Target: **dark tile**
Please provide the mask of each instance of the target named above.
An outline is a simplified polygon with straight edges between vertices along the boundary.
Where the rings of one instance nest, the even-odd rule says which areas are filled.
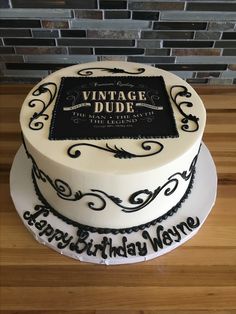
[[[10,0],[1,0],[0,3],[0,8],[10,8]]]
[[[115,11],[109,10],[108,11],[104,11],[104,15],[105,19],[129,19],[131,16],[131,12],[127,10],[123,11],[119,10]]]
[[[206,78],[215,77],[215,78],[220,76],[221,72],[197,72],[196,75],[197,78]]]
[[[137,55],[144,54],[144,49],[134,48],[95,48],[95,54],[98,55]]]
[[[145,56],[141,57],[141,56],[136,57],[130,56],[132,57],[128,57],[128,61],[132,62],[149,63],[173,63],[175,62],[175,58],[173,57],[169,57],[149,56]]]
[[[156,30],[205,30],[207,26],[207,23],[205,22],[154,22],[154,26],[153,29]]]
[[[144,39],[193,39],[194,32],[175,31],[142,31],[141,34],[141,38]]]
[[[96,9],[97,7],[97,1],[95,0],[62,0],[64,1],[56,0],[48,0],[50,1],[44,0],[39,0],[35,1],[29,0],[12,0],[12,7],[15,8],[67,8],[88,9]]]
[[[186,79],[187,83],[192,84],[207,84],[208,83],[208,79],[193,78],[189,79]]]
[[[68,21],[64,20],[42,20],[42,26],[43,28],[56,29],[65,29],[69,28],[69,24]]]
[[[223,52],[223,56],[236,56],[236,49],[224,49]]]
[[[84,30],[61,30],[61,37],[86,37],[86,31]]]
[[[13,47],[0,47],[0,54],[14,54],[15,52]]]
[[[93,49],[91,48],[85,48],[69,47],[69,54],[78,54],[85,55],[89,55],[93,54]]]
[[[175,56],[193,56],[195,55],[200,56],[198,55],[207,56],[212,55],[219,56],[221,53],[221,49],[214,49],[216,48],[209,49],[199,48],[193,49],[190,48],[186,49],[172,49],[172,55]]]
[[[164,41],[163,43],[163,47],[196,47],[212,47],[214,42],[212,41],[195,41],[191,40],[193,41]]]
[[[156,66],[161,68],[165,70],[172,71],[220,71],[228,69],[226,64],[156,64]]]
[[[68,8],[85,9],[97,9],[97,0],[66,0],[66,4]]]
[[[229,11],[231,12],[236,11],[236,3],[226,3],[225,1],[223,2],[204,2],[206,3],[199,2],[193,3],[195,2],[188,2],[187,5],[186,10],[195,11]]]
[[[221,39],[236,39],[236,32],[224,32]]]
[[[59,34],[58,30],[32,30],[32,34],[34,38],[56,38],[60,35]]]
[[[135,2],[136,1],[129,3],[129,9],[136,10],[183,10],[184,8],[184,2],[180,3],[176,2],[172,2],[148,1],[143,1]]]
[[[55,46],[55,40],[53,39],[43,39],[23,38],[4,38],[4,41],[5,45],[22,46]]]
[[[40,28],[41,26],[40,22],[39,20],[21,19],[0,19],[0,27],[19,28]]]
[[[126,9],[127,7],[127,1],[114,1],[104,0],[100,0],[99,3],[100,10],[101,9]]]
[[[16,70],[55,70],[70,66],[74,64],[62,63],[6,63],[6,67],[7,69]]]
[[[156,56],[154,55],[161,56],[169,56],[170,54],[170,49],[149,49],[147,48],[145,52],[146,55],[151,56],[149,55]]]
[[[99,10],[74,10],[75,14],[75,17],[81,19],[102,19],[103,17],[103,12]]]
[[[0,37],[31,37],[31,31],[28,29],[12,29],[6,28],[8,29],[0,29]]]
[[[15,49],[17,54],[24,54],[31,55],[31,54],[35,55],[37,54],[41,55],[46,54],[67,54],[67,49],[64,47],[32,47],[28,46],[30,47],[16,47]]]
[[[101,46],[122,47],[127,47],[134,46],[135,42],[134,40],[122,40],[104,39],[58,39],[58,45],[65,46],[81,46],[86,47],[84,46],[97,47]]]
[[[132,18],[132,19],[137,20],[158,20],[159,18],[159,12],[145,11],[133,11]]]
[[[222,48],[236,48],[236,41],[227,41],[221,40],[223,41],[216,41],[215,43],[215,47]]]

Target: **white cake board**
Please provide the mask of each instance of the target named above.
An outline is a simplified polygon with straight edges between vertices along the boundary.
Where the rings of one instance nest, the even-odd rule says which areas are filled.
[[[89,262],[101,264],[123,264],[140,262],[155,258],[171,251],[181,245],[195,235],[202,225],[210,212],[215,202],[217,186],[217,176],[214,162],[206,146],[203,143],[201,149],[196,166],[196,172],[193,187],[188,197],[184,202],[179,210],[172,216],[155,225],[145,229],[148,233],[149,237],[145,236],[142,230],[128,234],[103,234],[88,232],[87,237],[78,244],[78,228],[68,224],[49,212],[47,216],[39,215],[30,225],[24,216],[36,213],[34,206],[42,204],[36,195],[32,181],[31,173],[32,165],[31,160],[28,159],[22,145],[15,156],[10,175],[10,185],[11,195],[16,209],[25,225],[34,236],[37,241],[55,250],[61,254],[71,257],[84,262]],[[96,251],[96,243],[100,247],[94,256],[90,253]],[[61,238],[64,233],[64,242]],[[77,251],[74,249],[77,242]],[[141,253],[140,244],[143,249]]]

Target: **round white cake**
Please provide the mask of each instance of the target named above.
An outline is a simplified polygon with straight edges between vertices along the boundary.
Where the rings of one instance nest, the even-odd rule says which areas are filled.
[[[134,63],[106,61],[77,65],[62,69],[48,76],[30,91],[23,104],[20,116],[20,121],[26,154],[32,162],[32,175],[34,187],[41,201],[49,207],[53,213],[66,222],[99,232],[110,230],[114,232],[130,232],[161,220],[177,211],[188,196],[194,183],[195,168],[206,120],[205,108],[200,98],[191,86],[178,77],[168,72],[146,65]]]

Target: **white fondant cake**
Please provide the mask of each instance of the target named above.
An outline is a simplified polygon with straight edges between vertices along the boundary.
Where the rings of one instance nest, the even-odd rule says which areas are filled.
[[[47,77],[31,90],[23,104],[20,117],[21,128],[27,155],[32,162],[32,176],[36,191],[40,199],[60,218],[74,225],[79,224],[86,228],[100,232],[112,229],[114,233],[127,228],[128,232],[162,219],[176,211],[191,191],[194,178],[195,167],[205,125],[206,115],[202,101],[192,87],[184,81],[171,73],[149,66],[135,63],[106,61],[72,66],[58,71]]]

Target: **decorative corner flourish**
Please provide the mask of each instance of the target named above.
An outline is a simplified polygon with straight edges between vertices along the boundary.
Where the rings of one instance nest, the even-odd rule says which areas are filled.
[[[115,158],[126,159],[136,158],[141,157],[147,157],[155,155],[159,153],[163,150],[163,144],[157,141],[151,140],[142,142],[141,146],[143,150],[148,151],[150,151],[153,147],[149,144],[154,144],[158,146],[157,150],[151,153],[147,154],[135,154],[128,151],[122,148],[118,148],[115,144],[114,148],[110,147],[107,143],[105,148],[97,145],[87,143],[83,143],[75,144],[69,147],[67,151],[67,154],[72,158],[77,158],[81,155],[81,151],[77,147],[86,146],[91,147],[112,153],[113,153]]]
[[[181,127],[182,130],[186,132],[196,132],[199,128],[199,122],[198,124],[199,119],[197,116],[190,114],[186,114],[182,108],[185,106],[189,107],[193,107],[193,103],[189,101],[185,100],[182,101],[178,98],[183,97],[190,98],[192,95],[188,90],[186,86],[180,85],[175,85],[171,87],[170,92],[171,99],[172,99],[183,118],[181,121],[183,124]],[[192,122],[191,124],[188,122]]]
[[[124,70],[125,69],[115,68],[97,67],[93,67],[89,68],[85,68],[78,71],[77,74],[83,76],[90,76],[94,74],[95,73],[91,70],[100,70],[108,72],[112,74],[122,73],[126,74],[137,75],[141,74],[146,71],[145,70],[144,68],[138,68],[136,72],[132,72]]]
[[[32,94],[34,96],[39,96],[46,93],[48,94],[47,100],[45,101],[39,98],[35,98],[30,101],[28,105],[29,107],[34,108],[38,108],[38,112],[36,110],[30,119],[29,124],[29,128],[33,130],[38,130],[42,129],[44,125],[44,121],[48,120],[49,116],[49,115],[45,113],[46,110],[51,104],[55,98],[57,91],[57,86],[56,84],[52,82],[47,82],[49,83],[44,83],[39,86]]]

